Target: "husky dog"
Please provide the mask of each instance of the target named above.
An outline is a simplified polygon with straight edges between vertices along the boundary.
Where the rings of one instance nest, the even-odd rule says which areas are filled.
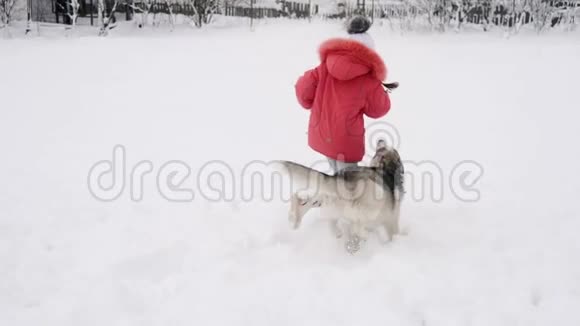
[[[295,229],[299,227],[303,217],[310,209],[316,207],[337,209],[342,215],[331,220],[331,227],[339,239],[343,235],[339,224],[339,220],[345,220],[349,226],[348,238],[346,244],[347,251],[354,254],[360,247],[360,241],[366,241],[369,231],[383,228],[386,233],[388,241],[391,241],[394,235],[399,233],[399,223],[400,207],[404,191],[403,183],[404,169],[398,152],[394,149],[387,146],[384,140],[378,140],[377,149],[369,167],[356,167],[343,170],[334,175],[329,175],[296,163],[287,161],[278,161],[283,165],[293,184],[300,184],[300,189],[291,197],[289,220]]]

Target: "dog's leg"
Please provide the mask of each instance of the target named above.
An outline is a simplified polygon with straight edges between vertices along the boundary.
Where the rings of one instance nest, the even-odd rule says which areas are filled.
[[[313,198],[296,193],[291,197],[290,210],[288,216],[289,220],[295,230],[300,226],[301,221],[303,217],[311,208],[316,207],[320,207],[322,204],[322,199],[317,197]]]
[[[376,230],[378,239],[382,244],[386,244],[390,242],[387,229],[386,226],[386,224],[381,224]]]
[[[328,220],[329,229],[334,237],[338,239],[344,235],[344,229],[342,225],[343,220],[337,211],[331,204],[322,206],[322,201],[316,199],[313,204],[313,205],[317,203],[320,204],[321,211],[320,212],[320,216],[324,219]],[[325,204],[329,203],[331,201],[327,201]]]
[[[392,221],[392,233],[393,235],[397,235],[400,234],[399,224],[399,220],[398,217],[394,217],[396,218]]]
[[[308,211],[308,207],[304,207],[308,201],[298,194],[294,193],[290,201],[290,209],[288,215],[289,221],[294,229],[297,229],[300,225],[303,215]]]
[[[399,234],[399,226],[398,219],[393,219],[395,220],[390,220],[384,223],[384,226],[387,233],[388,239],[388,241],[392,241],[394,236],[394,235]]]
[[[364,242],[368,239],[368,235],[369,233],[367,228],[361,223],[356,223],[354,227],[355,227],[355,232],[358,237]]]
[[[349,225],[349,236],[345,244],[345,248],[349,254],[354,254],[360,250],[361,244],[365,242],[368,236],[368,232],[366,228],[363,224],[359,223]]]
[[[340,220],[338,219],[333,219],[331,220],[330,221],[330,227],[333,234],[336,238],[341,238],[343,235],[343,231],[340,225]]]

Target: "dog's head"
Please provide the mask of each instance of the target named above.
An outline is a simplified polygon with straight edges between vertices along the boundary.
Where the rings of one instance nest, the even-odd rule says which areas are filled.
[[[392,189],[396,187],[403,191],[404,168],[399,154],[397,150],[388,146],[385,141],[381,139],[377,142],[375,154],[371,161],[370,166],[377,169],[383,176],[383,178]]]
[[[385,141],[381,139],[377,142],[375,154],[371,161],[370,166],[384,170],[387,169],[393,171],[402,166],[401,160],[398,152],[396,149],[388,147]]]

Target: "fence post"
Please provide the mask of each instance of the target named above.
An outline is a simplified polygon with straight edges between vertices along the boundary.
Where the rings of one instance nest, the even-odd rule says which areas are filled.
[[[129,5],[134,3],[132,2],[134,1],[128,1],[126,4],[126,19],[127,21],[132,20],[134,12],[134,10],[132,6]]]
[[[253,29],[253,17],[254,15],[253,16],[254,9],[253,11],[254,6],[253,8],[254,2],[256,0],[250,0],[250,28]]]
[[[31,0],[27,0],[27,23],[25,33],[25,35],[29,34],[31,32],[32,24],[32,5]]]

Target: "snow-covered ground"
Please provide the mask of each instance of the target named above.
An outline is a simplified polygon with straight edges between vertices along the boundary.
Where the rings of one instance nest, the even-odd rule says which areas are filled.
[[[245,199],[240,191],[245,165],[257,160],[289,159],[310,165],[321,158],[306,147],[307,114],[295,102],[293,84],[301,72],[317,63],[316,45],[327,37],[341,34],[339,25],[288,23],[259,26],[254,32],[239,28],[133,37],[92,37],[17,39],[0,42],[0,325],[484,325],[580,325],[580,221],[576,204],[580,193],[578,131],[579,108],[580,38],[569,34],[504,38],[497,34],[395,35],[377,27],[374,32],[377,46],[389,66],[389,79],[402,83],[392,95],[393,109],[379,124],[368,121],[368,129],[380,134],[383,127],[397,128],[400,152],[410,171],[439,166],[442,200],[420,184],[411,185],[402,212],[402,224],[407,234],[384,246],[373,238],[355,256],[349,256],[316,211],[309,215],[300,230],[291,231],[286,218],[287,204],[280,200]],[[149,159],[153,171],[144,177],[143,201],[132,201],[128,182],[119,199],[106,203],[93,198],[88,187],[89,169],[100,160],[111,160],[114,145],[123,145],[126,155],[126,178],[137,163]],[[192,169],[181,186],[194,190],[194,201],[176,202],[165,200],[155,184],[159,171],[171,160],[180,160]],[[469,169],[484,168],[482,177],[469,187],[479,191],[479,201],[465,201],[453,181],[453,168],[465,160],[476,161]],[[205,184],[198,187],[199,170],[204,181],[212,171],[222,171],[230,200],[212,201],[203,194],[216,194]]]

